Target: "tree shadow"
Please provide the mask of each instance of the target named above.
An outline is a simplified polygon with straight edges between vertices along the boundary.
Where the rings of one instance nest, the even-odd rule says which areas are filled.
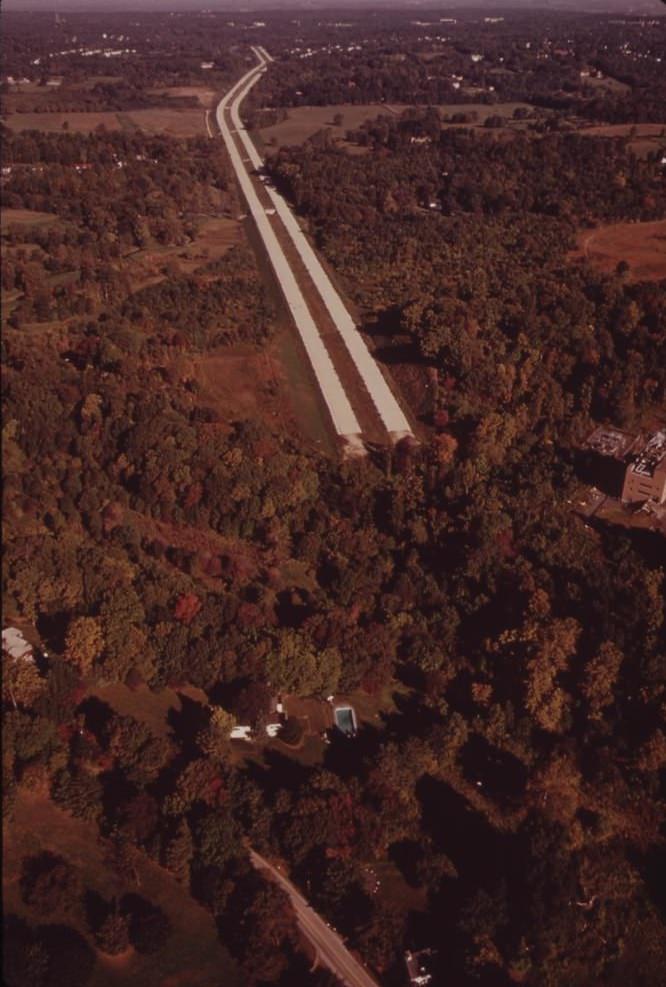
[[[60,654],[64,652],[65,648],[65,641],[67,629],[70,621],[70,615],[66,610],[51,614],[40,614],[36,622],[36,627],[41,639],[47,644],[48,650],[52,650]]]
[[[204,705],[182,693],[177,692],[180,703],[180,709],[172,707],[168,712],[167,721],[173,731],[175,740],[184,753],[195,754],[197,750],[196,741],[197,734],[208,726],[210,715],[209,711]]]
[[[363,776],[366,772],[365,765],[372,762],[375,758],[385,738],[384,732],[372,725],[363,724],[354,736],[350,737],[343,734],[336,727],[328,731],[330,742],[326,749],[324,757],[324,767],[343,779]]]
[[[49,957],[48,975],[45,981],[45,987],[81,987],[90,979],[95,963],[95,953],[82,935],[73,928],[60,924],[38,926],[34,931],[35,940],[45,949]]]
[[[128,918],[130,940],[138,953],[150,954],[159,950],[164,944],[172,932],[171,922],[161,908],[142,896],[134,893],[127,893],[120,900],[119,905],[120,911]]]
[[[110,911],[110,905],[95,889],[87,889],[84,894],[83,903],[87,926],[93,933],[98,931],[108,916]]]
[[[389,848],[389,857],[396,865],[408,884],[412,887],[417,888],[422,886],[418,871],[424,854],[422,844],[414,840],[405,839],[393,844]]]
[[[506,806],[517,803],[524,793],[527,780],[527,770],[524,764],[515,756],[492,745],[484,737],[474,734],[463,747],[460,757],[465,777],[474,782],[480,782],[484,792],[497,802]]]
[[[94,696],[90,696],[83,701],[77,708],[77,713],[85,715],[85,728],[93,734],[99,742],[103,744],[107,734],[109,725],[111,721],[116,714],[110,705],[106,702]]]

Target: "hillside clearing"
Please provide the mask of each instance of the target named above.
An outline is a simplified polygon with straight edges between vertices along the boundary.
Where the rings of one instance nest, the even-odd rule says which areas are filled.
[[[215,982],[234,987],[241,984],[233,962],[218,938],[213,919],[168,872],[142,855],[137,864],[141,885],[137,892],[161,908],[168,916],[173,930],[164,947],[153,955],[143,955],[133,951],[120,963],[100,954],[88,987],[117,987],[127,983],[140,984],[144,987],[163,987],[167,984],[187,983],[189,987],[208,987]],[[99,840],[96,825],[73,817],[58,808],[46,795],[24,790],[18,795],[12,826],[5,829],[3,855],[3,887],[5,911],[17,914],[36,924],[44,919],[34,914],[21,901],[18,882],[23,858],[38,851],[48,850],[61,855],[80,870],[85,888],[93,889],[108,899],[126,892],[128,886],[111,871],[104,861],[104,849]],[[77,923],[85,936],[86,930],[82,915]]]
[[[612,224],[578,234],[578,249],[571,254],[572,259],[586,259],[601,271],[608,272],[614,271],[618,263],[625,260],[629,265],[628,278],[633,281],[658,280],[666,277],[666,220],[652,222]]]

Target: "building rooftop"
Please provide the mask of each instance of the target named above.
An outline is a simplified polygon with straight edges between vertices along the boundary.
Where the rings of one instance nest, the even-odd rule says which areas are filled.
[[[23,659],[32,661],[33,648],[25,638],[21,630],[14,627],[7,627],[2,630],[2,650],[14,660]]]
[[[630,433],[612,426],[598,426],[587,439],[584,445],[588,449],[606,457],[624,461],[635,448],[639,441],[639,437],[635,434]]]
[[[424,987],[432,982],[432,973],[428,970],[427,961],[432,955],[432,950],[428,949],[424,949],[416,952],[407,951],[405,954],[405,963],[410,983],[416,987]]]
[[[651,435],[646,443],[640,450],[636,459],[631,467],[631,472],[646,476],[653,477],[657,469],[666,457],[666,430],[662,430]]]

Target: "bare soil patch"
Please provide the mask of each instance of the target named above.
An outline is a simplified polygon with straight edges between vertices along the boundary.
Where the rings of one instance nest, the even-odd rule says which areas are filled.
[[[666,277],[666,219],[654,222],[614,224],[600,227],[594,230],[580,232],[578,240],[578,249],[571,254],[573,260],[586,259],[601,271],[610,272],[615,270],[619,262],[626,261],[629,265],[628,278],[633,281],[658,280]]]
[[[262,420],[271,430],[281,425],[285,430],[294,426],[284,383],[284,374],[276,347],[272,345],[262,348],[240,344],[195,357],[192,362],[192,374],[198,385],[198,399],[200,403],[215,410],[223,421],[234,421],[250,418]]]

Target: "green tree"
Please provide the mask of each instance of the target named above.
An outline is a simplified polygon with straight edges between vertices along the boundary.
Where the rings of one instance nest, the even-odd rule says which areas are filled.
[[[71,621],[67,632],[65,644],[65,657],[75,665],[83,675],[88,675],[92,670],[94,664],[100,657],[104,649],[104,638],[100,622],[96,617],[76,617]]]
[[[117,955],[126,951],[130,945],[129,928],[127,918],[115,910],[105,918],[95,935],[95,943],[101,951],[109,955]]]
[[[588,702],[590,715],[593,719],[601,719],[604,710],[612,703],[618,674],[625,656],[612,641],[606,641],[600,646],[598,654],[586,664],[581,690]]]
[[[235,717],[220,706],[211,707],[209,723],[197,736],[197,743],[203,753],[215,760],[222,761],[229,755],[229,739],[231,731],[236,722]]]
[[[98,818],[102,809],[102,787],[96,776],[90,774],[82,769],[73,769],[63,768],[57,772],[52,782],[51,793],[56,802],[74,815],[85,819],[94,820]]]
[[[3,703],[10,703],[16,711],[19,707],[31,709],[44,692],[46,684],[33,661],[24,659],[10,659],[4,663],[2,678]]]
[[[186,819],[181,819],[174,834],[167,842],[165,853],[165,865],[181,883],[187,883],[190,875],[190,865],[193,854],[193,841],[191,831]]]
[[[268,655],[266,663],[266,673],[273,689],[304,696],[309,695],[328,695],[334,693],[338,688],[342,667],[340,655],[336,648],[330,647],[318,652],[305,636],[296,631],[287,630],[280,637]]]
[[[28,858],[23,863],[20,885],[23,901],[41,915],[50,915],[60,912],[70,913],[81,906],[82,886],[81,879],[77,870],[61,856],[45,851],[37,856]]]

